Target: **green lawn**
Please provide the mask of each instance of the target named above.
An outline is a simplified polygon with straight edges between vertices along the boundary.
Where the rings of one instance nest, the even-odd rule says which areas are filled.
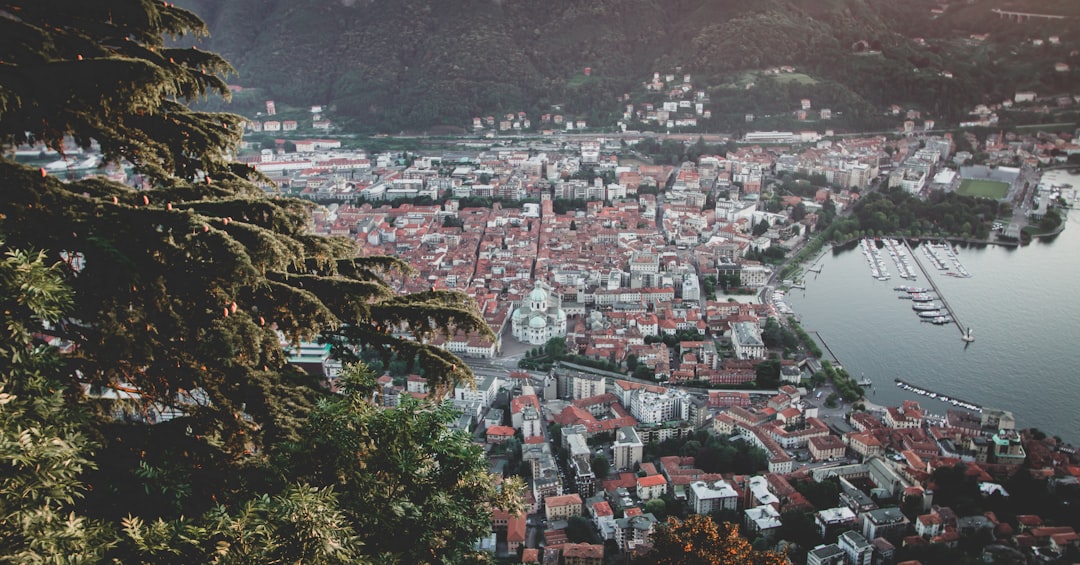
[[[806,85],[816,84],[820,81],[810,76],[802,73],[780,73],[782,74],[772,76],[781,84],[788,83],[796,83]]]
[[[987,198],[998,200],[1005,198],[1008,195],[1009,185],[1003,182],[988,180],[963,179],[956,193],[963,195]]]

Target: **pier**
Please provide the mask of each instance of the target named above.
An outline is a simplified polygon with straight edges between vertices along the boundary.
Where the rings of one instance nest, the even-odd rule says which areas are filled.
[[[961,400],[955,397],[950,397],[916,385],[897,378],[894,380],[900,388],[911,392],[947,403],[957,407],[981,413],[983,411],[983,407],[977,404]]]
[[[956,311],[948,302],[946,298],[937,285],[934,279],[925,268],[918,257],[914,252],[907,240],[903,240],[906,247],[915,264],[929,283],[939,299],[952,318],[954,323],[960,331],[962,338],[967,336],[967,328],[963,326]]]
[[[822,266],[819,263],[826,255],[831,249],[831,246],[825,246],[821,251],[819,255],[810,263],[810,267],[806,270],[809,272],[812,272],[816,274],[820,274]]]
[[[839,359],[834,352],[828,345],[822,337],[819,332],[815,331],[811,331],[817,338],[819,342],[823,345],[833,359],[837,367],[842,367]]]

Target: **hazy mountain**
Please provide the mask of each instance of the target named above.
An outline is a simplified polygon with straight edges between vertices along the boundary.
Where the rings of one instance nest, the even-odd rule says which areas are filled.
[[[899,3],[885,0],[548,0],[185,0],[209,24],[213,34],[208,46],[226,56],[240,70],[235,82],[286,103],[332,105],[337,120],[350,121],[353,127],[394,131],[443,124],[464,125],[472,116],[522,110],[537,115],[557,105],[567,114],[609,124],[622,108],[617,98],[626,93],[635,98],[654,71],[693,73],[696,88],[707,88],[726,103],[714,119],[716,127],[729,127],[747,111],[767,112],[809,95],[857,119],[877,113],[884,104],[914,105],[939,118],[955,116],[972,103],[998,101],[1018,88],[1065,89],[1065,77],[1032,73],[1030,54],[1008,51],[1024,39],[1056,33],[1069,41],[1076,36],[1075,21],[1009,22],[990,12],[995,7],[1070,14],[1080,12],[1072,2],[983,0],[947,5],[928,0]],[[736,93],[743,73],[783,65],[794,66],[814,80],[783,84],[779,92]],[[990,39],[975,46],[968,37],[974,33],[992,33]],[[247,111],[241,95],[234,110]],[[755,86],[778,86],[766,79]]]

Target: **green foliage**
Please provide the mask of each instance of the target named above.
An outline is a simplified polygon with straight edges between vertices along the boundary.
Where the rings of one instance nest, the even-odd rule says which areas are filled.
[[[819,358],[822,356],[822,351],[815,341],[805,331],[794,317],[788,317],[788,327],[793,331],[800,341],[806,348],[812,356]]]
[[[145,182],[140,191],[99,177],[65,183],[13,161],[7,151],[0,160],[0,228],[15,251],[0,266],[0,291],[5,327],[0,339],[0,454],[6,469],[0,484],[0,555],[9,562],[210,562],[229,563],[386,561],[437,562],[472,554],[471,543],[487,526],[493,505],[515,511],[521,482],[510,479],[497,489],[478,448],[446,426],[453,416],[447,407],[411,405],[383,412],[366,403],[376,389],[370,374],[355,370],[342,381],[346,397],[333,396],[287,365],[278,331],[294,344],[321,336],[344,356],[361,343],[418,364],[436,393],[471,380],[471,371],[451,353],[402,337],[401,329],[420,339],[451,331],[491,333],[474,307],[462,294],[438,291],[398,295],[388,278],[409,273],[408,266],[392,257],[357,257],[352,242],[308,234],[310,203],[269,196],[255,183],[252,170],[227,162],[239,139],[239,117],[189,109],[184,103],[214,92],[225,94],[225,61],[206,51],[173,47],[163,37],[205,32],[197,17],[168,3],[106,1],[76,5],[50,1],[11,3],[5,10],[4,72],[0,73],[0,144],[38,141],[58,148],[67,135],[84,147],[96,140],[109,161],[133,163]],[[33,340],[40,332],[72,344],[63,355]],[[127,398],[90,402],[84,393]]]
[[[586,518],[582,516],[573,516],[568,519],[566,530],[567,539],[571,543],[597,543],[599,540],[592,523]]]
[[[660,442],[651,442],[645,445],[643,460],[652,461],[661,457],[674,455],[695,457],[695,466],[708,473],[722,473],[751,474],[767,468],[767,462],[764,452],[746,442],[739,441],[731,442],[728,438],[714,436],[704,430],[681,438],[674,438]]]
[[[663,499],[659,498],[654,498],[646,502],[644,512],[648,513],[652,513],[658,522],[666,521],[668,515],[667,512],[667,505]]]
[[[1068,92],[1073,73],[1054,73],[1053,62],[1072,47],[1069,32],[997,22],[986,9],[962,5],[937,18],[924,4],[913,10],[870,0],[812,3],[777,0],[750,3],[728,0],[679,2],[674,8],[644,0],[616,4],[563,0],[541,6],[525,2],[453,2],[441,4],[404,0],[388,11],[362,2],[321,3],[316,0],[231,0],[226,5],[208,0],[186,0],[212,22],[214,47],[236,61],[246,91],[235,96],[252,114],[266,98],[297,105],[324,104],[337,124],[353,130],[391,132],[449,124],[461,126],[474,117],[526,110],[534,121],[541,113],[560,113],[588,120],[591,127],[612,125],[621,113],[624,93],[635,103],[660,101],[640,88],[653,70],[691,72],[695,89],[708,90],[714,116],[699,119],[699,130],[734,131],[745,128],[744,113],[759,115],[755,129],[796,129],[790,110],[803,98],[813,99],[815,108],[833,108],[832,126],[842,129],[895,128],[896,119],[879,111],[892,102],[914,107],[941,119],[956,120],[976,102],[1009,98],[1017,90]],[[1062,35],[1063,43],[1057,49],[1016,46],[1035,33]],[[954,39],[991,31],[991,39],[981,44]],[[796,66],[799,72],[771,75],[764,70],[782,65]],[[664,129],[661,125],[630,122],[631,129]],[[682,154],[657,157],[657,163],[676,163]],[[467,28],[445,24],[450,21],[471,21]],[[289,33],[273,32],[287,25]],[[907,38],[925,38],[924,45]]]
[[[794,488],[803,495],[813,504],[815,508],[833,508],[839,505],[839,500],[840,486],[839,481],[835,476],[819,482],[811,480],[796,480],[791,483]]]
[[[780,362],[775,359],[762,360],[755,366],[756,382],[757,386],[761,388],[775,388],[779,386],[780,382]]]
[[[857,232],[872,231],[876,233],[892,234],[905,232],[967,237],[982,239],[988,238],[992,222],[1002,214],[1002,204],[997,201],[960,195],[952,192],[933,191],[926,200],[922,200],[898,188],[891,188],[877,191],[863,198],[854,206],[852,216],[835,225],[832,236],[834,241],[842,241],[854,236]]]
[[[12,2],[3,21],[8,42],[1,55],[9,69],[19,69],[4,74],[0,99],[0,144],[41,143],[62,152],[65,135],[86,149],[94,139],[108,160],[124,159],[157,178],[175,177],[194,179],[201,174],[228,175],[231,168],[226,156],[241,136],[240,117],[228,114],[188,112],[181,103],[214,94],[229,96],[222,75],[231,71],[231,66],[216,54],[194,48],[177,48],[165,43],[165,36],[205,36],[208,30],[195,14],[166,3],[140,2],[124,5],[97,2],[75,8],[63,1]]]
[[[472,552],[472,542],[485,532],[490,523],[490,512],[497,507],[516,512],[522,482],[508,478],[499,490],[488,473],[481,446],[472,443],[467,434],[447,429],[458,413],[448,404],[430,406],[407,400],[396,410],[380,410],[365,401],[373,388],[374,376],[362,366],[350,366],[344,375],[346,397],[321,400],[297,443],[286,446],[279,456],[283,477],[338,489],[342,506],[367,552],[393,562],[410,563],[437,562]]]
[[[846,402],[854,402],[864,397],[863,390],[856,380],[847,373],[846,369],[833,367],[831,363],[827,361],[822,361],[822,370],[828,379],[833,382],[837,392],[832,394],[829,398],[836,396],[833,400],[834,406],[837,399],[842,399]]]
[[[606,456],[602,454],[598,454],[591,458],[591,468],[598,480],[603,480],[607,478],[610,472],[611,467],[610,462]]]
[[[1048,233],[1056,231],[1062,225],[1062,219],[1059,213],[1049,209],[1039,223],[1039,228],[1042,233]]]

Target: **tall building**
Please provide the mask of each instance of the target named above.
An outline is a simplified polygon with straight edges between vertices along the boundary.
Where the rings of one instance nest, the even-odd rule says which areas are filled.
[[[620,471],[633,469],[635,465],[640,464],[643,456],[643,444],[634,428],[628,426],[617,429],[614,445],[614,455],[613,470]]]
[[[838,547],[845,553],[847,557],[846,562],[850,565],[870,565],[873,555],[873,545],[862,535],[858,532],[850,530],[840,534],[837,543]]]

